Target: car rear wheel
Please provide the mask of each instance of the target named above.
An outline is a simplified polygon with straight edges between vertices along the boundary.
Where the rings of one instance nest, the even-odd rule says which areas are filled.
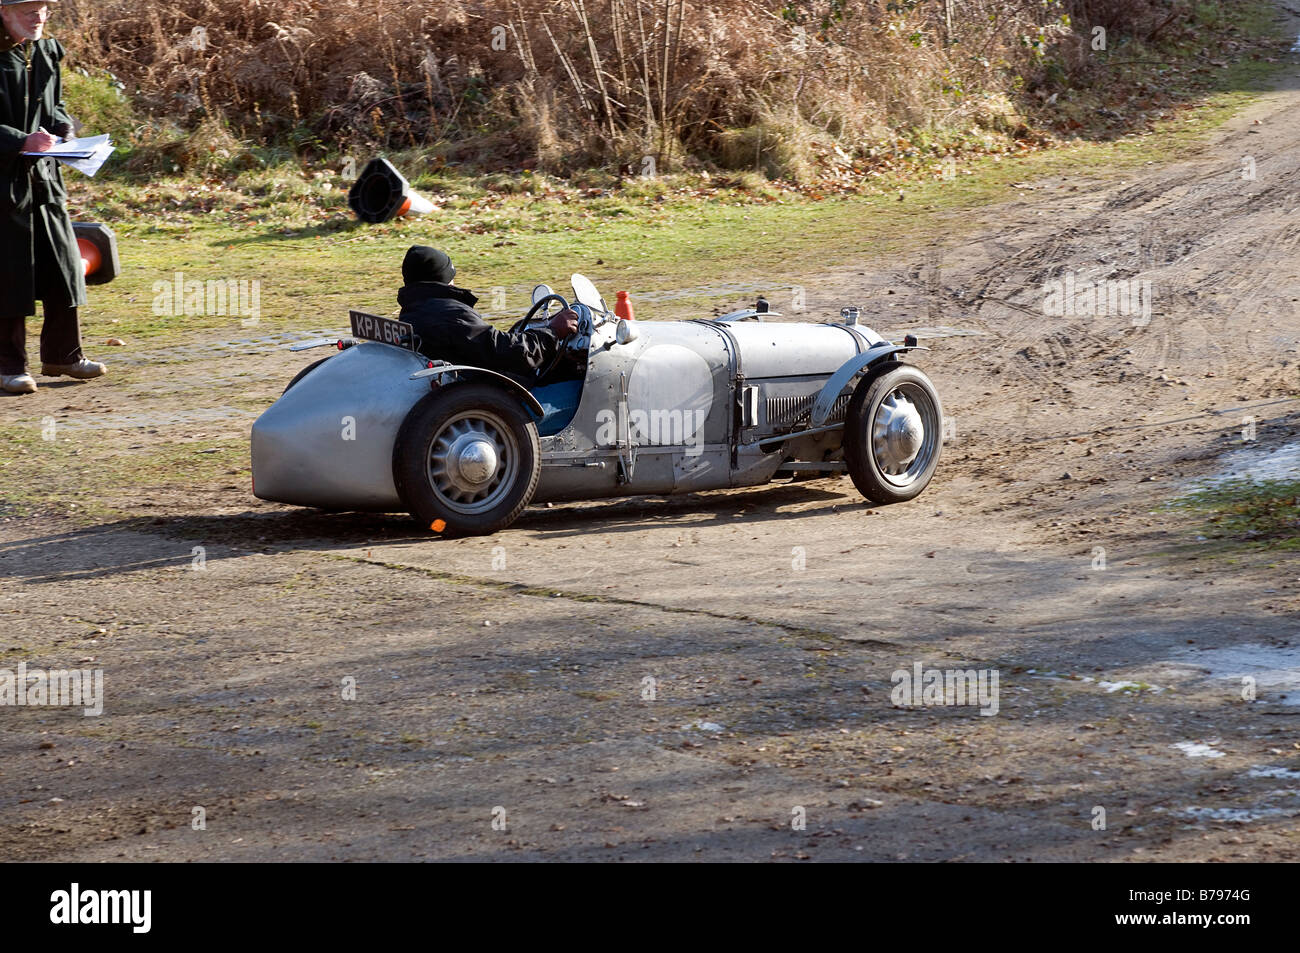
[[[299,371],[283,390],[282,396],[298,383],[310,373],[326,361],[330,359],[333,355],[320,359],[310,364]]]
[[[917,497],[930,482],[940,457],[942,445],[942,408],[937,392],[927,376],[915,367],[900,364],[859,382],[847,409],[843,444],[847,466],[854,483],[863,496],[877,504],[903,502]]]
[[[536,426],[516,400],[492,385],[465,383],[433,391],[414,406],[400,428],[394,450],[393,473],[400,499],[420,525],[448,535],[487,535],[509,526],[530,502],[540,475],[540,449]]]

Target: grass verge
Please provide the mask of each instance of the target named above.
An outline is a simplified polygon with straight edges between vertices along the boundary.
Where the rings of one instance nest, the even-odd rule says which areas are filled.
[[[1214,543],[1209,552],[1220,555],[1236,552],[1283,551],[1300,551],[1300,480],[1233,480],[1195,491],[1174,501],[1172,506],[1194,513],[1204,520],[1199,533]]]

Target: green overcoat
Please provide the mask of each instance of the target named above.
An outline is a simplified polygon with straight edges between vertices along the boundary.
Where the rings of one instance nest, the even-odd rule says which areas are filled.
[[[35,314],[35,302],[41,292],[36,286],[37,249],[43,246],[51,251],[56,273],[46,276],[49,283],[45,291],[66,291],[69,304],[78,307],[86,305],[84,273],[66,204],[66,191],[57,161],[21,156],[26,137],[42,127],[48,131],[71,121],[62,103],[60,64],[66,52],[59,42],[52,39],[17,44],[0,25],[0,312],[11,316]]]

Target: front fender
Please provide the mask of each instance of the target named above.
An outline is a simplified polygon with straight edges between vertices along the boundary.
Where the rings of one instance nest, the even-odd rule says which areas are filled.
[[[446,374],[455,373],[458,378],[472,379],[478,377],[489,379],[494,383],[502,385],[522,402],[540,420],[544,415],[544,410],[539,400],[518,382],[498,372],[469,365],[441,364],[435,367],[423,369],[411,375],[410,379],[431,378],[440,378]]]
[[[904,345],[897,345],[886,342],[874,346],[852,357],[837,369],[827,381],[814,402],[811,414],[810,427],[821,427],[829,417],[837,399],[852,380],[875,364],[896,353],[919,349],[927,349]]]

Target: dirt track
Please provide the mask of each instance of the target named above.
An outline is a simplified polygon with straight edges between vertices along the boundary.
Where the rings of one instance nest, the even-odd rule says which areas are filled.
[[[1187,480],[1219,471],[1249,415],[1265,448],[1295,441],[1300,422],[1300,151],[1300,84],[1295,76],[1185,161],[1124,179],[1109,175],[1028,183],[1020,201],[983,210],[977,231],[906,257],[806,279],[816,318],[852,300],[886,337],[917,328],[956,328],[919,361],[936,381],[956,429],[934,484],[916,503],[872,511],[844,479],[690,497],[537,508],[498,537],[443,542],[414,537],[407,519],[314,515],[250,500],[244,475],[182,495],[108,500],[141,516],[107,523],[12,518],[0,523],[0,666],[103,667],[108,710],[98,719],[62,710],[0,709],[0,857],[7,859],[437,859],[1300,860],[1300,627],[1300,572],[1282,560],[1199,558],[1193,524],[1160,508]],[[144,374],[23,398],[22,412],[38,419],[76,400],[87,415],[129,408],[158,434],[94,428],[96,440],[186,442],[240,429],[238,416],[200,417],[202,373],[228,374],[219,356],[198,353],[172,392]],[[998,670],[1001,709],[991,718],[972,707],[894,708],[890,674],[914,665]],[[1069,273],[1076,280],[1151,280],[1154,308],[1146,325],[1127,315],[1045,317],[1043,284]],[[249,358],[241,369],[268,403],[301,360],[277,350]],[[1258,675],[1259,700],[1241,700],[1241,673]],[[191,829],[193,807],[206,809],[207,830]],[[204,546],[206,569],[191,572],[193,547]],[[1255,158],[1256,179],[1242,179],[1242,156]],[[1093,830],[1094,807],[1106,809],[1106,830]],[[346,678],[356,679],[356,701],[340,697]]]

